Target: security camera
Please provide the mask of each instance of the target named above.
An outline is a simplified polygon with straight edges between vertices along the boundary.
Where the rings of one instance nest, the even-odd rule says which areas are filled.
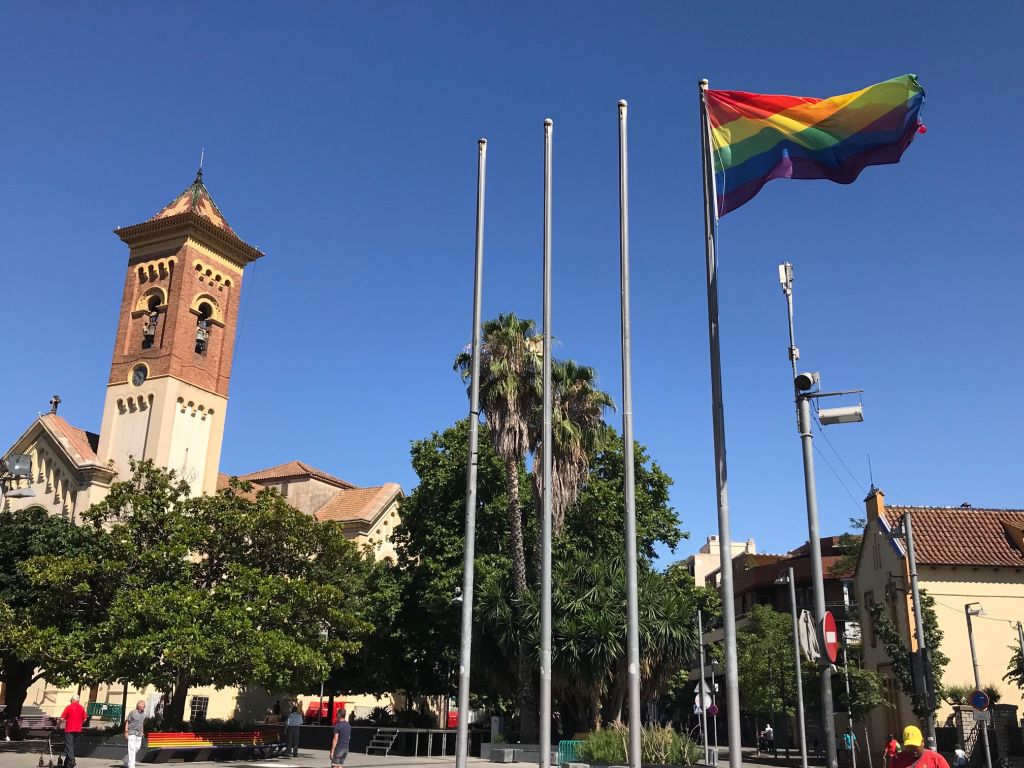
[[[800,391],[808,391],[815,387],[820,382],[820,374],[817,372],[804,372],[798,374],[794,381],[796,388]]]

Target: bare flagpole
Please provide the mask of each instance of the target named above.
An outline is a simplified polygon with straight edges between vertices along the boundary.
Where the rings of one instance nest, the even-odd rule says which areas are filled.
[[[543,374],[542,437],[542,466],[541,617],[541,644],[539,748],[540,768],[550,768],[551,714],[551,654],[552,632],[551,600],[552,596],[551,568],[552,508],[552,445],[551,278],[551,194],[553,121],[549,118],[544,121],[543,241]]]
[[[620,289],[623,404],[622,408],[624,457],[625,543],[627,594],[627,649],[629,742],[628,763],[631,768],[641,768],[639,635],[638,630],[637,548],[636,529],[634,462],[631,373],[631,351],[629,263],[627,122],[627,102],[621,99],[618,103],[619,127],[620,236]]]
[[[706,97],[708,82],[705,78],[699,82],[701,136],[704,191],[704,211],[709,339],[716,483],[716,497],[719,528],[721,593],[725,644],[726,696],[730,768],[741,768],[741,744],[735,612],[734,605],[731,537],[727,487],[728,477],[726,455],[719,329],[717,260],[715,232],[718,218],[710,128]]]
[[[478,142],[478,176],[476,222],[473,313],[469,426],[469,443],[467,467],[465,530],[464,573],[462,592],[461,633],[459,674],[456,767],[465,768],[467,760],[473,601],[475,544],[475,516],[477,500],[478,438],[479,412],[479,381],[481,350],[481,318],[486,155],[487,141],[481,138]]]

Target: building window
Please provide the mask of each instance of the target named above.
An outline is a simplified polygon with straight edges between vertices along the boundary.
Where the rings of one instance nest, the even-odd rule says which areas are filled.
[[[209,697],[203,696],[192,696],[190,704],[190,721],[202,721],[206,719],[209,702]]]

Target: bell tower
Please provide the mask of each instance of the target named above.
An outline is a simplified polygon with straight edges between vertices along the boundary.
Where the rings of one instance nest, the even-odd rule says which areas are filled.
[[[204,186],[201,168],[192,184],[147,222],[114,230],[130,251],[97,454],[102,462],[111,462],[122,478],[128,474],[130,458],[151,460],[176,472],[190,483],[194,494],[213,493],[216,487],[244,267],[264,255],[236,235]]]

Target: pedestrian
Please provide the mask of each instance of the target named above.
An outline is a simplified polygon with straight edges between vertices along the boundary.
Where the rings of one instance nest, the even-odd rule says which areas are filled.
[[[65,768],[74,768],[76,764],[75,751],[76,738],[82,733],[83,725],[87,717],[85,709],[80,704],[80,696],[76,694],[71,697],[69,705],[65,707],[61,715],[61,719],[64,723],[65,737]]]
[[[924,741],[921,731],[917,726],[911,725],[905,727],[903,734],[903,748],[893,761],[892,768],[932,768],[949,768],[949,764],[942,755],[930,749],[925,748]]]
[[[968,757],[961,744],[957,743],[954,750],[955,764],[958,768],[966,768],[968,761]]]
[[[843,735],[843,748],[848,752],[853,752],[856,748],[857,737],[853,730],[852,726],[849,726]]]
[[[146,704],[145,700],[139,700],[135,708],[128,713],[125,719],[125,735],[128,745],[127,757],[125,762],[126,768],[134,768],[136,755],[142,744],[144,732],[145,710]]]
[[[300,726],[303,725],[303,718],[297,706],[293,706],[286,720],[286,754],[290,753],[294,757],[298,757],[298,749],[300,730]]]
[[[889,734],[883,753],[883,763],[886,768],[892,768],[893,762],[900,749],[900,744],[896,740],[893,734]]]
[[[331,748],[331,764],[332,768],[343,768],[345,760],[348,754],[351,731],[351,727],[346,718],[346,710],[340,709],[337,714],[337,720],[335,725]]]
[[[770,753],[775,754],[774,732],[770,723],[765,726],[763,733],[764,734],[765,748],[766,753]]]

